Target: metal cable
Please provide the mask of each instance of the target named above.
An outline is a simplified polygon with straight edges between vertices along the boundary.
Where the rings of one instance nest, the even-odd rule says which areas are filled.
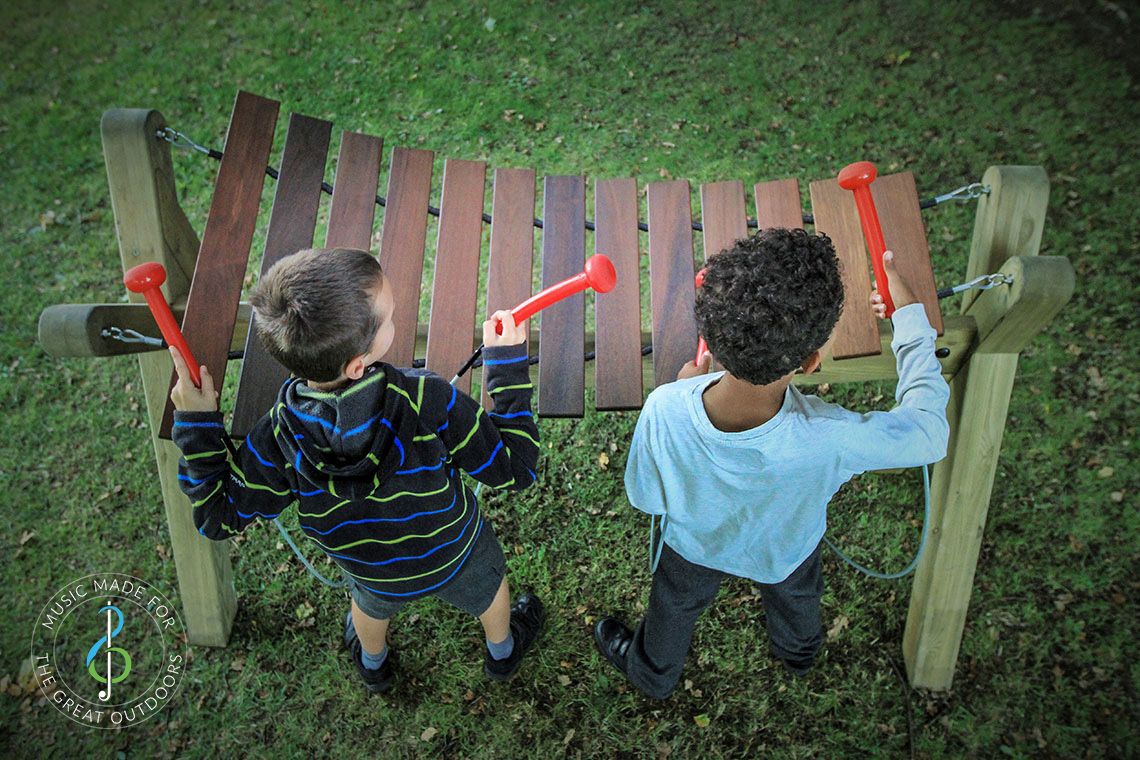
[[[920,200],[919,207],[924,210],[952,200],[963,202],[975,199],[991,191],[990,186],[975,182],[934,197]],[[167,127],[156,132],[156,137],[171,143],[175,147],[196,151],[217,160],[221,160],[225,153],[200,145],[184,133]],[[279,177],[278,169],[267,165],[265,173],[276,181]],[[758,220],[749,218],[745,221],[748,229],[759,229]],[[806,224],[814,224],[814,215],[802,212],[802,221]],[[321,188],[324,193],[331,195],[333,191],[333,185],[322,181]],[[428,214],[437,217],[441,214],[439,208],[428,204]],[[376,204],[386,208],[386,197],[376,194],[375,199]],[[544,225],[542,218],[534,217],[533,224],[534,228],[543,229]],[[695,231],[703,231],[703,223],[694,220],[690,227]],[[638,231],[649,232],[648,223],[638,220]],[[595,222],[585,219],[585,229],[592,231],[596,229]],[[492,215],[483,212],[482,221],[487,224],[492,224]]]

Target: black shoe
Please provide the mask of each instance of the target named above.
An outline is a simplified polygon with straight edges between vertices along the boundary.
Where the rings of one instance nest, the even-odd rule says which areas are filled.
[[[604,617],[597,622],[594,628],[594,638],[598,649],[602,656],[623,674],[627,674],[626,657],[633,635],[629,628],[614,617]]]
[[[397,668],[397,653],[389,647],[387,656],[379,668],[371,669],[364,667],[362,659],[362,647],[354,627],[349,620],[345,627],[344,640],[361,679],[366,689],[372,693],[381,693],[387,691],[393,685]]]
[[[509,626],[514,642],[511,654],[506,659],[498,660],[492,658],[489,651],[485,651],[484,670],[486,676],[496,681],[506,681],[513,677],[521,665],[522,657],[535,641],[544,624],[546,615],[543,603],[538,597],[530,593],[524,593],[516,599],[511,608]]]
[[[807,675],[811,670],[813,662],[810,660],[805,663],[801,662],[795,662],[785,659],[781,659],[785,670],[798,679]]]

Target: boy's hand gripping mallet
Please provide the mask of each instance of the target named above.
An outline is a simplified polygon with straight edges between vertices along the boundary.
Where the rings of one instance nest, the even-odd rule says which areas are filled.
[[[201,389],[201,377],[198,363],[190,350],[169,306],[160,291],[160,286],[165,282],[166,272],[162,265],[156,262],[147,262],[133,267],[124,274],[123,282],[130,292],[143,294],[160,331],[167,344],[176,348],[183,357],[195,386]]]
[[[699,336],[698,345],[694,362],[695,366],[699,367],[703,358],[706,354],[710,353],[708,349],[707,344],[703,336]],[[695,286],[699,289],[703,284],[706,269],[702,268],[697,274],[695,278]]]
[[[603,254],[596,254],[588,259],[582,272],[539,292],[512,309],[512,317],[517,325],[550,305],[589,288],[601,293],[609,292],[616,285],[617,275],[611,260]],[[484,350],[482,343],[454,376],[452,383],[456,382],[474,363]],[[496,332],[501,335],[502,327],[500,322],[496,327]]]
[[[895,309],[890,293],[888,280],[883,263],[883,257],[886,247],[879,219],[870,188],[877,175],[877,171],[874,163],[863,161],[850,164],[843,169],[837,177],[840,187],[853,193],[862,229],[868,248],[875,277],[875,285],[883,299],[886,317],[890,317]]]

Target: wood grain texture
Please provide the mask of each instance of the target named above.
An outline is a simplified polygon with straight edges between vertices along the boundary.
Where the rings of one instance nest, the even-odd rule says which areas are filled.
[[[748,231],[743,183],[739,181],[726,181],[701,185],[700,191],[703,235],[704,258],[706,262],[710,257],[733,247],[737,240],[748,237]]]
[[[262,278],[276,262],[298,251],[311,247],[322,192],[321,187],[332,127],[331,123],[294,113],[290,118],[260,271]],[[244,438],[257,420],[269,410],[283,381],[288,377],[289,372],[265,351],[251,323],[248,330],[238,389],[235,399],[231,435],[236,438]]]
[[[869,307],[871,288],[869,269],[870,265],[854,199],[852,193],[841,188],[834,178],[810,183],[810,192],[816,231],[827,235],[832,241],[840,261],[844,290],[844,309],[831,337],[822,350],[825,360],[875,355],[881,352],[876,321]]]
[[[376,137],[345,131],[342,135],[330,208],[329,222],[325,242],[326,247],[353,248],[368,251],[372,248],[371,242],[376,206],[376,195],[382,148],[382,140]]]
[[[496,169],[494,177],[487,286],[486,317],[501,309],[510,309],[530,297],[532,288],[533,253],[534,245],[535,172],[531,169]],[[493,405],[486,393],[486,368],[483,369],[482,404],[488,411]]]
[[[173,177],[170,143],[154,139],[157,132],[166,126],[160,113],[143,109],[115,109],[105,113],[100,126],[123,272],[145,261],[158,261],[168,270],[167,299],[178,302],[186,295],[199,242],[177,201]],[[189,643],[196,645],[226,646],[237,604],[227,543],[202,540],[194,525],[190,503],[178,484],[178,465],[181,453],[172,441],[159,438],[161,423],[168,403],[172,360],[165,350],[138,356],[152,443]],[[142,295],[128,292],[128,297],[137,303],[115,305],[147,311]],[[150,504],[138,505],[152,515]]]
[[[796,179],[784,179],[757,183],[754,187],[758,230],[773,228],[798,229],[803,227],[803,216],[800,197],[799,184]]]
[[[429,323],[426,362],[426,368],[449,380],[467,359],[474,348],[469,331],[476,314],[477,286],[481,247],[485,168],[482,162],[448,159],[445,163],[436,258]],[[470,391],[471,373],[466,373],[455,385],[466,394]]]
[[[928,319],[940,336],[944,330],[925,231],[920,209],[918,193],[912,173],[902,172],[877,178],[871,185],[872,194],[881,222],[886,248],[894,253],[896,266],[916,297],[924,306]]]
[[[585,377],[584,372],[585,314],[583,293],[578,293],[551,306],[540,313],[539,413],[547,417],[581,417],[584,412]],[[544,289],[581,272],[584,267],[585,237],[585,184],[582,176],[549,176],[544,179],[542,257],[542,284]]]
[[[398,367],[410,367],[414,357],[427,226],[428,209],[433,165],[433,152],[396,147],[392,154],[380,248],[380,262],[392,288],[395,302],[393,316],[395,331],[394,341],[382,360]]]
[[[278,102],[240,91],[236,99],[214,192],[188,298],[182,330],[199,363],[208,367],[220,392],[224,381],[228,350],[234,327],[240,295],[260,204],[260,197],[279,107]],[[162,422],[161,435],[169,438],[174,408],[168,403]],[[172,370],[169,387],[173,388],[176,377]]]
[[[595,253],[607,255],[613,262],[617,275],[617,284],[609,293],[595,295],[597,333],[595,367],[596,406],[599,410],[637,409],[641,407],[643,397],[640,318],[640,270],[637,183],[631,178],[598,181],[595,186]]]
[[[694,358],[698,337],[693,308],[695,296],[690,188],[686,180],[648,184],[648,203],[650,278],[653,342],[654,386],[676,381],[677,373],[684,364]]]

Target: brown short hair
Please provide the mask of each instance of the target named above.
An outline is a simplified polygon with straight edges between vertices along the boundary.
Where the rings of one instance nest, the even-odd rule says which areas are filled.
[[[351,359],[367,352],[381,324],[373,310],[373,296],[384,280],[378,260],[365,251],[344,248],[302,250],[275,263],[250,294],[256,334],[270,355],[297,376],[319,382],[335,381]]]

